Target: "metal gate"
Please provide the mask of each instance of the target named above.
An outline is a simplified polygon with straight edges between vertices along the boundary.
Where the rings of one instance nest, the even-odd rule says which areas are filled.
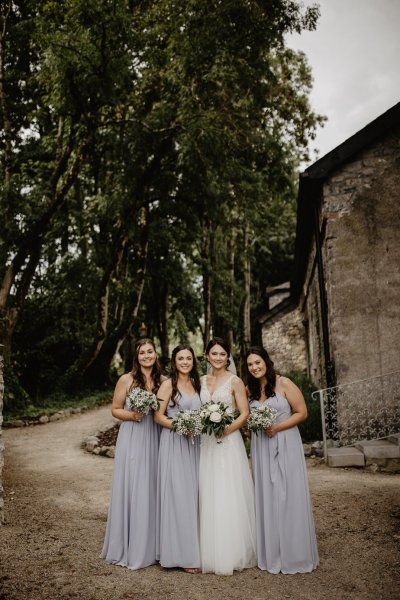
[[[349,446],[358,441],[384,438],[391,434],[400,432],[400,371],[395,371],[387,374],[319,390],[312,394],[313,400],[319,398],[321,408],[324,454],[326,459],[328,446]]]

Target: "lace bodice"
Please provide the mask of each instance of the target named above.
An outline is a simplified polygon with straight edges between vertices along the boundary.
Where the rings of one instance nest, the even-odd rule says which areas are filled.
[[[227,405],[233,408],[232,383],[235,376],[233,375],[216,388],[214,392],[210,394],[207,384],[207,376],[201,376],[201,392],[200,396],[202,404],[212,401],[217,402],[222,402]]]

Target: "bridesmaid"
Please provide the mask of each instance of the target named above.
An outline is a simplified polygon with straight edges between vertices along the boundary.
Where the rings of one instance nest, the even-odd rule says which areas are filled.
[[[200,436],[192,438],[171,431],[173,416],[179,411],[200,409],[200,382],[193,350],[189,345],[181,344],[173,350],[171,360],[171,378],[163,382],[157,396],[161,407],[154,414],[155,422],[163,426],[161,436],[158,469],[158,483],[157,530],[159,534],[157,541],[157,558],[163,567],[180,567],[189,573],[198,573],[200,564],[198,521],[198,476]]]
[[[158,362],[154,343],[145,337],[136,344],[132,371],[121,376],[116,384],[112,405],[112,415],[122,421],[117,438],[111,497],[104,543],[101,557],[108,563],[122,566],[132,569],[139,569],[154,564],[156,560],[156,488],[158,453],[160,430],[154,422],[151,412],[147,415],[129,410],[125,407],[125,399],[128,392],[137,387],[157,393],[163,379],[161,368]]]
[[[267,351],[260,347],[250,347],[246,355],[247,365],[247,378],[251,409],[260,406],[266,402],[277,410],[276,422],[263,433],[252,434],[251,445],[251,456],[256,498],[257,551],[259,568],[274,574],[281,573],[289,574],[310,572],[318,566],[319,561],[303,446],[297,425],[307,419],[307,410],[303,395],[299,389],[290,379],[277,375]]]

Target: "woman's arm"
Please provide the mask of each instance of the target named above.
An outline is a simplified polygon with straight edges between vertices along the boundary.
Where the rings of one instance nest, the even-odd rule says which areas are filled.
[[[132,383],[132,376],[129,374],[123,374],[117,382],[114,392],[111,411],[113,416],[118,419],[124,421],[140,421],[143,417],[143,413],[135,411],[129,411],[124,408],[127,391]]]
[[[236,406],[239,411],[239,416],[225,429],[224,436],[228,435],[241,428],[246,424],[249,414],[249,406],[245,387],[243,382],[238,376],[233,382],[232,386],[232,390],[235,400]]]
[[[166,412],[172,393],[172,384],[171,379],[166,379],[161,385],[159,389],[157,394],[157,398],[159,402],[159,409],[154,412],[154,421],[158,424],[162,426],[167,428],[172,429],[172,420],[166,416]]]
[[[279,393],[282,393],[286,398],[291,406],[292,414],[287,420],[274,424],[265,430],[266,434],[271,437],[277,433],[296,426],[306,420],[308,415],[306,404],[302,393],[298,387],[287,377],[279,377],[277,384]]]

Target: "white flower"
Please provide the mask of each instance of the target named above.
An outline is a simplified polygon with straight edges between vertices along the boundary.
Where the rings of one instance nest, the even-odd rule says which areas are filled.
[[[211,413],[209,418],[212,422],[217,423],[221,422],[222,418],[221,414],[219,412],[215,411]]]
[[[208,405],[208,409],[210,413],[212,413],[220,410],[220,408],[218,404],[215,403],[213,404]]]

